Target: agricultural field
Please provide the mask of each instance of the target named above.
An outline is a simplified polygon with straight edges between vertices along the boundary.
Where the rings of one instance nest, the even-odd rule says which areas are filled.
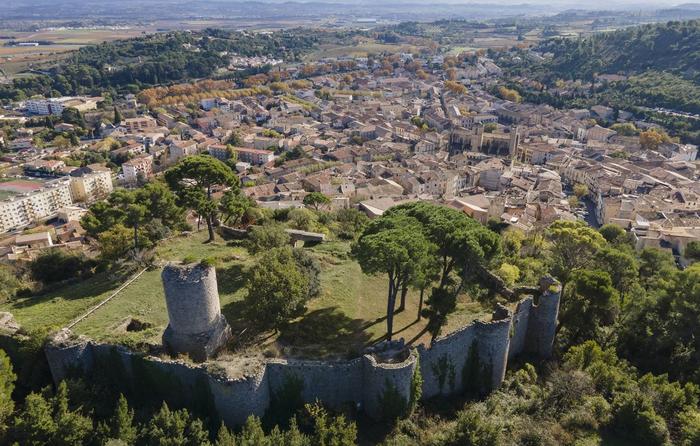
[[[258,335],[255,349],[270,355],[335,357],[358,353],[367,345],[382,339],[386,329],[385,317],[387,284],[384,276],[365,276],[356,262],[349,257],[349,242],[329,242],[309,248],[321,264],[321,295],[309,302],[307,313],[276,333],[262,333]],[[159,268],[146,272],[105,305],[75,326],[74,331],[100,341],[116,342],[136,346],[143,343],[158,344],[168,321]],[[253,260],[239,241],[226,242],[220,239],[212,244],[203,244],[206,235],[204,231],[185,237],[179,237],[165,242],[156,250],[160,262],[188,259],[215,259],[222,310],[232,327],[234,334],[249,333],[255,322],[247,320],[242,311],[245,294],[245,270]],[[111,280],[108,275],[101,274],[84,281],[41,296],[18,300],[0,306],[0,311],[10,311],[22,326],[30,330],[44,327],[59,328],[65,326],[113,293],[127,280]],[[426,320],[417,321],[418,291],[411,291],[408,295],[406,311],[396,314],[394,321],[396,335],[413,344],[429,342],[430,336],[425,330]],[[491,312],[462,295],[456,312],[451,315],[444,333],[452,331],[474,320],[487,318]]]
[[[31,68],[50,62],[55,62],[65,58],[68,53],[76,50],[83,46],[121,39],[136,37],[144,33],[153,32],[153,30],[140,28],[138,29],[60,29],[35,32],[13,32],[0,29],[0,33],[3,37],[0,41],[0,80],[3,75],[11,78]],[[5,46],[12,40],[27,42],[39,41],[46,42],[52,42],[52,45],[27,46]]]

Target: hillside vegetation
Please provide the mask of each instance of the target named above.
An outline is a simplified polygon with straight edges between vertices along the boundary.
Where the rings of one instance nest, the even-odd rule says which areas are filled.
[[[20,100],[37,94],[47,96],[91,94],[99,95],[105,92],[127,91],[136,92],[145,87],[209,77],[229,65],[229,53],[245,56],[267,56],[287,60],[297,60],[316,44],[317,38],[308,32],[300,31],[280,31],[270,34],[248,34],[209,29],[198,32],[175,32],[158,34],[82,47],[60,63],[35,70],[33,76],[17,78],[10,84],[0,86],[0,100]]]
[[[581,79],[586,79],[597,73],[613,73],[640,74],[647,71],[668,71],[690,80],[700,81],[700,20],[683,22],[669,22],[665,24],[647,25],[620,30],[608,33],[599,33],[583,39],[554,39],[543,42],[540,46],[540,51],[552,53],[554,57],[548,68],[563,77],[569,75]]]
[[[556,38],[545,41],[534,48],[544,59],[532,58],[529,49],[516,49],[496,55],[497,63],[504,68],[509,76],[506,85],[519,93],[526,102],[543,103],[562,108],[586,108],[599,104],[633,112],[639,118],[664,126],[684,142],[697,144],[700,140],[700,120],[692,117],[671,114],[656,109],[663,108],[697,115],[700,111],[700,20],[639,26],[577,39]],[[599,77],[604,74],[624,76],[615,80]],[[522,83],[522,78],[531,80]]]

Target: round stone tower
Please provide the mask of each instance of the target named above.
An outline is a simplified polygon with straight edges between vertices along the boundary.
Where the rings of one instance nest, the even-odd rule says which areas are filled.
[[[216,274],[214,267],[197,264],[182,265],[168,264],[162,272],[162,278],[169,319],[169,323],[163,335],[163,345],[172,354],[188,354],[194,361],[203,361],[218,351],[231,337],[231,330],[225,318],[221,313]]]

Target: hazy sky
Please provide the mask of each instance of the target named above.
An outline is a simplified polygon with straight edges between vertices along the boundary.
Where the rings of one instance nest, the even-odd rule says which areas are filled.
[[[401,4],[404,11],[407,5],[415,4],[424,8],[432,4],[473,5],[488,5],[492,7],[502,6],[506,8],[510,5],[517,5],[522,9],[530,5],[539,10],[539,14],[547,11],[542,9],[551,6],[551,12],[555,13],[566,9],[603,10],[610,10],[623,9],[629,10],[646,9],[660,9],[689,3],[700,4],[700,0],[0,0],[0,10],[12,10],[17,11],[28,10],[37,5],[51,5],[55,6],[76,5],[83,11],[93,5],[103,7],[114,7],[118,10],[120,5],[128,5],[141,4],[145,6],[172,4],[197,10],[197,6],[231,5],[245,3],[269,3],[278,5],[286,3],[335,3],[349,5],[367,5],[370,14],[373,6],[384,7],[394,4]]]
[[[613,4],[624,5],[653,5],[665,7],[689,3],[700,3],[700,0],[689,0],[685,1],[671,0],[432,0],[319,0],[188,0],[194,7],[198,3],[206,2],[229,3],[261,2],[274,3],[298,2],[303,3],[336,3],[367,4],[416,3],[424,5],[432,3],[439,4],[493,4],[497,5],[510,4],[571,4],[583,9],[588,9],[594,5],[609,5]],[[46,0],[0,0],[0,2],[16,2],[18,4],[46,3]],[[108,2],[118,6],[121,0],[85,0],[85,3],[101,3]],[[151,3],[159,0],[141,0],[142,3]],[[174,4],[179,0],[173,0]],[[56,1],[61,4],[61,0]]]

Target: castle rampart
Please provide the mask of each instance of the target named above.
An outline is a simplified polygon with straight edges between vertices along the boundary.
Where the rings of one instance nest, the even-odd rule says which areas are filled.
[[[498,387],[503,381],[509,359],[523,353],[547,357],[551,356],[557,320],[560,295],[558,290],[549,286],[539,298],[538,306],[530,296],[520,301],[513,312],[504,307],[497,307],[490,322],[476,321],[435,341],[428,347],[422,346],[409,350],[403,360],[383,362],[370,355],[346,361],[318,361],[291,359],[258,359],[234,376],[226,370],[224,360],[198,364],[145,356],[122,347],[99,344],[82,337],[75,337],[67,329],[57,333],[46,346],[46,354],[54,380],[58,382],[74,371],[87,374],[98,373],[104,361],[118,361],[111,369],[119,369],[121,385],[134,389],[141,385],[150,385],[149,391],[162,390],[160,397],[167,400],[175,395],[183,405],[205,399],[223,420],[230,425],[242,424],[249,415],[263,416],[280,392],[297,389],[303,402],[320,401],[333,408],[351,402],[372,417],[379,418],[383,415],[382,399],[390,392],[408,403],[411,398],[413,377],[418,363],[423,378],[422,399],[471,392],[485,393]],[[215,318],[210,308],[202,313],[210,321]],[[145,370],[159,377],[143,376]],[[166,282],[171,272],[162,274]],[[215,288],[202,287],[205,292]]]

